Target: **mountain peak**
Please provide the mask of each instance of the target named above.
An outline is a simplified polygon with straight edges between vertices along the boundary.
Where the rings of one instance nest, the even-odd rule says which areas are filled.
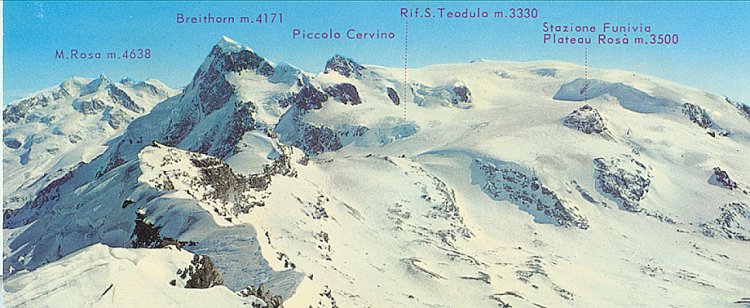
[[[243,50],[247,50],[252,52],[253,50],[246,46],[244,46],[228,37],[224,36],[222,36],[222,37],[215,45],[215,47],[217,47],[223,51],[226,52],[232,53],[239,52]]]
[[[84,95],[94,93],[103,90],[108,86],[110,85],[110,81],[108,77],[106,75],[102,74],[98,78],[93,80],[86,85],[82,88],[82,95]]]
[[[61,84],[59,85],[68,85],[66,86],[75,85],[84,85],[89,83],[93,80],[90,78],[88,78],[76,76],[72,76],[63,80]]]
[[[329,71],[333,71],[337,72],[343,76],[348,77],[354,75],[356,79],[361,77],[361,71],[366,68],[351,59],[340,55],[336,55],[327,61],[325,69],[325,73],[329,73]]]

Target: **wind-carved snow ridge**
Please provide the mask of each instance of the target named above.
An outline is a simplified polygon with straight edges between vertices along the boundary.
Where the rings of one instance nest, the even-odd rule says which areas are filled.
[[[4,282],[4,304],[10,307],[51,307],[63,304],[73,306],[113,306],[118,307],[151,305],[160,306],[209,306],[220,307],[239,306],[252,303],[255,299],[236,296],[227,288],[221,285],[221,279],[215,271],[209,258],[193,254],[173,247],[162,249],[141,249],[111,248],[101,244],[95,244],[54,263],[42,267],[32,272],[7,278]]]
[[[621,106],[626,109],[636,112],[643,113],[655,113],[673,110],[680,106],[678,103],[667,99],[656,97],[633,87],[620,83],[616,83],[593,79],[587,79],[580,78],[562,85],[552,99],[567,101],[583,101],[597,98],[606,94],[617,99]]]
[[[480,186],[482,190],[494,200],[503,201],[508,201],[516,205],[521,210],[529,213],[534,217],[534,221],[538,223],[547,223],[565,227],[575,227],[586,230],[589,226],[587,219],[577,213],[577,208],[565,205],[556,193],[543,184],[530,170],[514,163],[498,161],[488,161],[481,159],[474,159],[471,166],[472,176],[472,183]]]
[[[652,176],[648,167],[634,159],[630,159],[629,163],[617,158],[606,159],[602,158],[594,158],[596,186],[599,191],[617,203],[621,209],[633,212],[639,212],[643,210],[639,203],[645,196],[648,191]]]

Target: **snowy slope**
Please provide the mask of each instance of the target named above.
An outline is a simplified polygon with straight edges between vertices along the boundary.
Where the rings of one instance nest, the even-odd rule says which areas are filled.
[[[224,286],[215,286],[208,288],[185,288],[186,284],[194,283],[197,271],[190,272],[191,265],[195,269],[197,256],[183,250],[178,250],[173,247],[157,250],[112,248],[97,243],[59,261],[28,274],[15,276],[5,282],[6,299],[4,304],[8,307],[69,307],[102,306],[128,307],[139,306],[157,307],[172,306],[239,306],[252,304],[254,300],[259,303],[256,298],[243,298],[236,296]],[[181,275],[182,271],[187,268],[189,275]]]
[[[88,162],[104,151],[108,140],[121,134],[132,120],[148,113],[155,104],[178,92],[155,80],[149,80],[141,82],[125,79],[119,82],[111,82],[105,75],[95,79],[72,77],[56,86],[36,93],[8,105],[3,112],[4,129],[3,131],[4,209],[14,209],[28,201],[28,197],[54,180],[64,175],[80,162]]]
[[[133,121],[121,137],[112,140],[106,152],[32,195],[31,200],[5,218],[4,282],[19,281],[75,257],[74,252],[99,243],[138,251],[176,245],[192,253],[210,257],[226,286],[240,295],[280,296],[287,307],[540,306],[728,306],[750,298],[750,171],[745,160],[750,154],[750,119],[743,105],[730,99],[637,73],[594,69],[584,81],[580,65],[550,61],[523,63],[483,61],[411,69],[405,86],[402,69],[363,65],[341,56],[332,57],[322,73],[313,75],[266,59],[225,37],[214,47],[184,92],[154,107],[150,113]],[[29,289],[12,289],[7,296],[28,298]]]

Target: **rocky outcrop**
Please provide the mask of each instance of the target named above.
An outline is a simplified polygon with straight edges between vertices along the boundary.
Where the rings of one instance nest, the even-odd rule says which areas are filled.
[[[322,108],[322,103],[328,100],[328,95],[314,86],[307,84],[302,87],[298,92],[280,101],[279,105],[283,107],[290,106],[296,106],[301,111],[305,112],[309,110],[316,110]]]
[[[144,149],[142,156],[147,156],[146,160],[161,159],[159,170],[149,170],[155,167],[147,163],[141,168],[149,168],[148,172],[153,175],[142,178],[160,191],[175,190],[183,190],[197,200],[212,208],[213,212],[229,220],[233,217],[244,213],[248,213],[252,208],[265,205],[263,201],[266,196],[253,192],[260,192],[266,190],[271,182],[271,177],[278,174],[292,177],[296,176],[296,171],[292,168],[290,155],[286,152],[291,150],[280,146],[282,151],[276,159],[264,167],[263,173],[245,175],[236,173],[223,161],[214,157],[188,152],[173,148],[169,148],[156,144],[157,149],[149,148]],[[183,167],[186,163],[195,168],[196,175],[186,172]]]
[[[568,300],[574,300],[574,294],[558,285],[551,279],[545,269],[547,261],[540,256],[531,256],[521,265],[519,265],[515,273],[517,279],[524,283],[533,285],[535,281],[544,281],[550,284],[553,290],[562,298]]]
[[[736,108],[746,119],[750,120],[750,106],[730,99],[725,97],[725,101]]]
[[[471,92],[466,85],[461,82],[454,85],[452,89],[453,97],[451,103],[455,105],[462,103],[471,103]]]
[[[194,78],[200,79],[200,87],[198,93],[200,110],[205,116],[220,108],[227,103],[229,99],[234,93],[234,88],[225,78],[222,71],[214,67],[217,65],[215,64],[205,71],[199,71]],[[227,62],[219,62],[219,65],[227,65]],[[220,61],[221,57],[213,61]]]
[[[277,308],[282,307],[283,299],[280,295],[274,295],[268,290],[265,288],[264,284],[260,284],[257,288],[249,286],[237,292],[237,295],[241,297],[248,297],[253,296],[261,300],[266,304],[268,308]]]
[[[400,105],[400,99],[395,89],[389,87],[388,89],[387,87],[387,95],[394,105]]]
[[[491,163],[480,159],[475,159],[472,165],[473,178],[472,183],[480,185],[481,189],[494,200],[508,201],[516,205],[520,209],[533,215],[537,223],[551,223],[559,226],[585,229],[589,227],[587,220],[576,212],[576,208],[566,206],[556,193],[545,185],[527,169],[512,163],[502,162]]]
[[[275,68],[263,58],[252,51],[246,49],[238,52],[223,53],[220,47],[216,46],[212,52],[222,56],[218,58],[222,62],[221,67],[224,71],[239,72],[246,71],[244,70],[250,71],[262,76],[269,77],[273,74]]]
[[[456,81],[452,83],[433,87],[421,84],[414,84],[414,103],[420,106],[450,106],[464,108],[468,108],[472,102],[471,91],[462,81]]]
[[[335,151],[343,147],[338,135],[335,131],[328,127],[324,126],[316,126],[304,123],[302,127],[302,137],[294,142],[294,146],[304,150],[302,151],[309,155],[316,155],[324,152]]]
[[[184,288],[204,289],[225,284],[211,259],[207,256],[194,255],[189,266],[181,270],[178,270],[178,275],[184,279],[189,277]]]
[[[691,121],[696,124],[700,127],[704,129],[708,130],[708,134],[713,137],[717,135],[722,136],[727,136],[731,133],[718,127],[715,123],[710,117],[707,111],[701,107],[697,105],[690,103],[684,103],[682,106],[682,112],[688,116]]]
[[[155,226],[151,223],[146,221],[146,214],[143,210],[139,209],[136,214],[135,226],[131,236],[132,243],[132,247],[137,248],[154,248],[159,247],[162,240],[159,232],[160,232],[161,227]]]
[[[336,72],[345,77],[349,77],[362,78],[362,71],[366,69],[366,68],[357,63],[350,59],[339,55],[337,55],[327,61],[325,68],[325,73]]]
[[[731,202],[720,207],[720,216],[712,221],[700,224],[700,227],[703,234],[708,237],[722,237],[730,239],[735,239],[743,241],[750,241],[750,210],[747,204],[740,202]]]
[[[4,138],[3,141],[6,146],[12,149],[16,149],[20,148],[22,144],[21,142],[14,138]]]
[[[363,103],[356,88],[354,85],[347,83],[335,84],[337,85],[330,86],[325,89],[325,93],[342,103],[345,104],[357,105]]]
[[[587,134],[599,134],[607,131],[604,121],[598,111],[589,105],[585,105],[569,113],[563,120],[563,124],[568,127],[575,129]]]
[[[639,203],[645,196],[649,189],[651,175],[643,164],[631,158],[630,164],[626,168],[624,162],[618,158],[614,158],[607,160],[603,158],[594,158],[595,172],[595,179],[597,187],[601,192],[617,203],[623,209],[632,212],[640,212],[642,209]]]
[[[38,96],[36,97],[32,97],[22,100],[15,104],[12,104],[6,107],[3,112],[3,121],[7,123],[18,123],[28,115],[34,109],[38,106],[43,107],[47,106],[53,99],[48,96]]]
[[[78,99],[73,101],[73,106],[75,110],[83,114],[87,115],[91,115],[101,113],[105,108],[106,102],[101,99],[97,97],[85,99]]]
[[[705,129],[712,127],[714,124],[707,112],[701,107],[697,105],[690,103],[684,103],[682,106],[682,112],[688,116],[692,122]]]
[[[708,178],[708,183],[719,187],[731,190],[736,190],[741,192],[745,194],[750,194],[750,191],[746,190],[742,185],[731,179],[727,172],[719,167],[713,167],[713,173],[709,179]]]
[[[254,130],[256,125],[256,121],[254,116],[256,109],[255,105],[250,102],[237,102],[231,114],[231,120],[226,123],[223,129],[217,128],[214,130],[223,132],[220,134],[215,134],[215,138],[211,140],[204,139],[204,144],[210,144],[209,148],[203,153],[222,158],[226,157],[235,153],[236,146],[242,138],[246,132]]]
[[[531,71],[533,73],[539,76],[546,77],[557,77],[558,73],[558,70],[553,68],[538,68],[540,69],[535,69]]]

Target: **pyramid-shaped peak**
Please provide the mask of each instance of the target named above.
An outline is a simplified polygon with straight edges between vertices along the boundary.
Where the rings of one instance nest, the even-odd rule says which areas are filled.
[[[222,36],[222,38],[216,43],[215,47],[219,47],[218,48],[225,52],[232,53],[241,52],[239,51],[247,50],[252,52],[253,50],[246,46],[244,46],[228,37],[224,36]]]

